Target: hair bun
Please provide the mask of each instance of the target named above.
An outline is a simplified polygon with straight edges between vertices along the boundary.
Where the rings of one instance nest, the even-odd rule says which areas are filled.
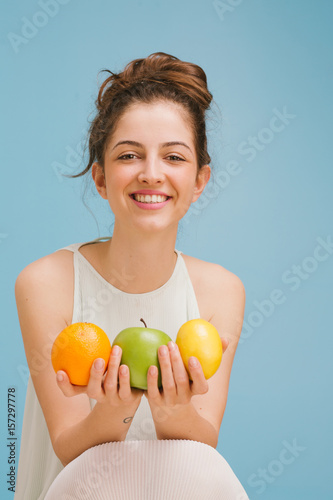
[[[97,108],[102,109],[105,107],[104,96],[110,92],[115,95],[137,84],[142,84],[146,82],[153,82],[165,85],[171,85],[175,87],[180,91],[186,94],[192,99],[204,110],[208,110],[213,97],[207,87],[207,78],[205,73],[201,67],[192,63],[179,60],[177,57],[161,52],[156,52],[147,57],[134,60],[127,64],[122,72],[117,74],[107,70],[111,75],[101,86],[97,101]]]

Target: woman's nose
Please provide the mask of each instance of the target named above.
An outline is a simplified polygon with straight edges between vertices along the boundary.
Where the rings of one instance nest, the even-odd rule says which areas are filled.
[[[159,163],[157,159],[150,159],[141,163],[142,167],[138,177],[139,182],[145,182],[151,184],[155,184],[159,182],[162,182],[164,178],[164,174]]]

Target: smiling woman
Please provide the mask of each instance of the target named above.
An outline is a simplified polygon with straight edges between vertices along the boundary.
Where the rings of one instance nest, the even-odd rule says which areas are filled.
[[[108,201],[115,216],[115,225],[113,236],[123,234],[127,242],[135,227],[150,233],[146,236],[151,240],[152,230],[161,231],[168,227],[176,237],[178,223],[188,210],[192,202],[196,201],[209,179],[210,171],[209,165],[198,166],[193,132],[178,105],[172,102],[156,100],[150,103],[132,103],[118,120],[116,126],[105,147],[105,153],[101,162],[94,162],[92,166],[92,175],[100,195]],[[157,245],[161,245],[161,238],[153,237]],[[152,195],[163,197],[153,199]],[[128,210],[133,215],[128,218]],[[178,140],[168,141],[170,137]]]
[[[113,235],[101,239],[70,245],[32,263],[21,272],[16,283],[16,298],[23,339],[30,373],[22,433],[16,500],[77,498],[145,500],[179,498],[222,500],[246,500],[247,496],[236,476],[216,448],[227,399],[231,370],[242,326],[246,293],[240,279],[222,266],[182,254],[175,246],[179,222],[202,193],[210,177],[210,159],[207,149],[205,114],[212,100],[204,71],[198,66],[164,53],[156,53],[129,63],[121,73],[109,76],[101,86],[96,103],[98,112],[90,127],[88,166],[76,178],[90,171],[98,193],[109,205],[115,216]],[[157,350],[163,385],[159,389],[156,366],[151,366],[147,373],[147,390],[131,388],[129,367],[121,363],[122,349],[112,349],[107,371],[104,376],[104,361],[97,359],[92,366],[88,386],[80,387],[71,384],[66,371],[59,370],[55,376],[46,347],[66,325],[79,322],[94,322],[107,333],[111,342],[122,329],[139,326],[142,316],[152,328],[165,332],[173,340]],[[209,321],[218,331],[224,351],[222,363],[214,375],[206,381],[200,362],[192,356],[189,360],[187,372],[175,341],[179,328],[186,322],[197,317]]]

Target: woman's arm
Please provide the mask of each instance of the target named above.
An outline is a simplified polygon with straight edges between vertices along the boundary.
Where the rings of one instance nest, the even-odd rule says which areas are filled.
[[[217,329],[221,337],[225,339],[224,352],[221,365],[215,374],[209,380],[205,380],[200,366],[190,368],[193,384],[189,385],[189,380],[181,361],[178,349],[170,350],[166,357],[159,356],[163,377],[163,366],[165,373],[165,380],[167,385],[163,384],[163,393],[159,394],[153,374],[149,372],[148,379],[151,389],[147,396],[151,407],[158,438],[163,439],[193,439],[216,447],[220,428],[226,405],[231,371],[236,350],[242,327],[245,305],[245,289],[240,279],[220,266],[214,266],[213,272],[205,276],[205,292],[213,306],[212,315],[209,320]]]
[[[65,465],[92,446],[106,442],[124,440],[131,424],[123,422],[126,417],[133,416],[140,402],[142,392],[134,392],[130,390],[128,369],[124,375],[119,373],[120,389],[116,386],[121,353],[110,357],[110,366],[102,388],[103,371],[92,368],[90,380],[87,388],[79,388],[71,385],[65,373],[63,381],[58,384],[51,362],[51,348],[56,337],[61,330],[71,323],[73,304],[73,257],[69,252],[59,251],[30,264],[18,276],[15,287],[15,292],[19,318],[27,360],[35,390],[45,417],[54,450],[61,462]],[[89,396],[98,401],[92,411],[90,407]]]

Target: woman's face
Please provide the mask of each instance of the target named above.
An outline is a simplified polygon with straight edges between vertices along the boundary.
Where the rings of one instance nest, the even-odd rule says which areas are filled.
[[[197,171],[197,161],[192,130],[177,106],[171,102],[160,101],[153,104],[133,104],[121,117],[107,147],[104,162],[104,174],[98,163],[93,165],[92,174],[98,191],[104,199],[108,200],[115,217],[115,225],[119,222],[124,227],[134,227],[147,231],[177,228],[179,220],[185,215],[190,206],[200,195],[209,179],[211,169],[208,165]]]

